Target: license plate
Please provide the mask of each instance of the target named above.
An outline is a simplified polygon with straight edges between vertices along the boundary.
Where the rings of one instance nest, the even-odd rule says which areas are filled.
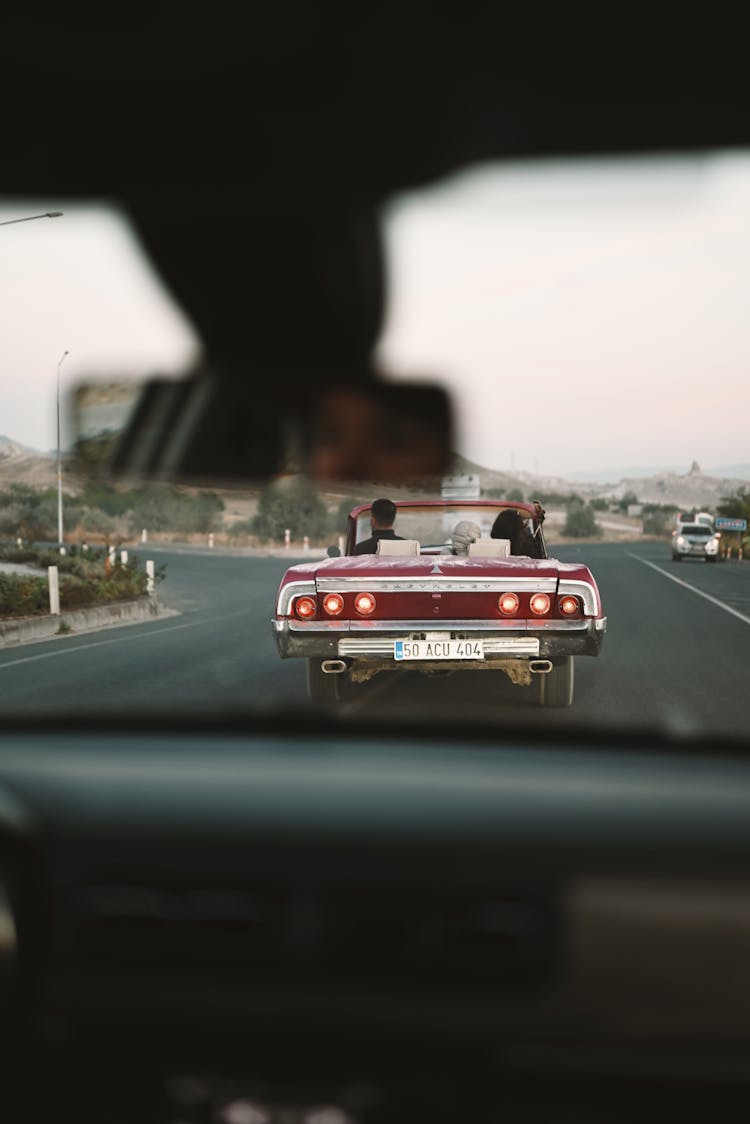
[[[434,639],[416,640],[399,639],[394,642],[394,657],[395,661],[416,660],[468,660],[484,658],[483,641],[479,640]]]

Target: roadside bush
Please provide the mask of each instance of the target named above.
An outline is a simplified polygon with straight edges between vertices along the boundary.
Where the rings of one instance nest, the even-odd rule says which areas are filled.
[[[306,535],[313,540],[327,536],[329,529],[329,515],[324,503],[306,480],[300,479],[280,485],[275,483],[267,487],[260,495],[257,515],[250,521],[252,530],[262,541],[284,542],[285,530],[289,529],[292,538],[299,539]]]
[[[226,528],[227,532],[230,537],[237,537],[254,534],[254,517],[243,520],[238,520]]]
[[[717,512],[719,515],[733,518],[744,518],[750,522],[750,491],[741,486],[734,495],[722,497],[721,501],[717,506]]]
[[[643,506],[642,521],[643,533],[663,536],[669,532],[674,523],[674,516],[678,509],[673,505],[660,505],[651,503]]]
[[[122,567],[115,567],[109,575],[100,574],[96,576],[92,574],[82,577],[70,573],[60,580],[60,601],[62,609],[69,609],[124,600],[132,600],[146,595],[146,573]]]
[[[90,533],[110,535],[116,531],[118,523],[116,519],[102,510],[89,508],[85,513],[82,518],[79,525],[83,531]]]
[[[616,502],[616,507],[621,513],[626,514],[629,506],[638,504],[639,502],[637,495],[632,491],[628,491]]]
[[[0,535],[9,537],[17,535],[23,519],[23,508],[17,503],[13,502],[0,506]]]
[[[33,548],[28,546],[17,547],[17,545],[5,544],[0,547],[0,560],[10,562],[19,563],[35,562],[39,556],[39,552]]]
[[[147,576],[135,555],[130,556],[127,567],[117,563],[109,569],[106,565],[106,551],[92,551],[85,554],[60,556],[56,551],[11,550],[6,548],[0,555],[8,560],[30,562],[39,566],[41,571],[39,576],[0,573],[0,617],[23,616],[49,612],[49,596],[46,569],[47,565],[56,565],[60,575],[60,603],[63,610],[137,599],[147,595]],[[165,578],[165,566],[158,566],[154,576],[156,584]]]
[[[24,616],[49,611],[49,598],[47,581],[45,577],[36,578],[31,576],[0,573],[0,617]]]
[[[335,511],[331,513],[328,526],[329,533],[337,534],[345,532],[348,524],[348,517],[352,509],[367,501],[361,499],[352,498],[343,500]]]
[[[544,508],[561,507],[568,508],[573,505],[578,504],[584,504],[584,500],[578,493],[572,492],[565,493],[551,491],[547,492],[539,492],[533,498],[538,499]]]
[[[165,485],[157,485],[140,490],[135,496],[129,520],[130,529],[135,532],[143,528],[158,532],[173,531],[188,533],[206,533],[217,529],[224,506],[223,500],[215,492],[202,492],[195,495],[179,491],[175,488]]]
[[[570,537],[577,538],[597,536],[601,534],[601,529],[597,523],[595,513],[592,507],[579,501],[578,503],[572,503],[568,509],[566,520],[563,530],[563,534]]]
[[[81,503],[93,513],[101,512],[111,517],[121,517],[125,515],[132,509],[137,497],[137,493],[131,490],[120,491],[109,485],[88,483],[80,496]]]

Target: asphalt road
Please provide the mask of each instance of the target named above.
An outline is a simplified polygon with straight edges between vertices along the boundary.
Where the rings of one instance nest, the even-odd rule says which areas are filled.
[[[673,562],[666,543],[608,544],[558,548],[560,559],[582,559],[590,565],[599,584],[610,625],[600,658],[577,658],[575,700],[570,710],[541,711],[524,691],[499,674],[468,672],[432,680],[413,671],[381,677],[358,689],[344,707],[350,715],[406,715],[488,717],[497,722],[661,728],[678,732],[706,729],[734,735],[748,728],[747,650],[750,637],[750,562]],[[148,553],[167,566],[167,580],[158,588],[161,600],[180,614],[141,624],[6,649],[0,652],[0,705],[4,712],[155,709],[181,713],[252,706],[264,710],[306,705],[304,661],[278,659],[269,623],[276,589],[287,559],[152,549]]]

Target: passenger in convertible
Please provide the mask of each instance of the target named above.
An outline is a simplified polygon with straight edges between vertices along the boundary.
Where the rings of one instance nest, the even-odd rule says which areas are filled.
[[[508,509],[499,513],[491,527],[490,537],[496,539],[506,539],[510,541],[512,555],[540,558],[544,557],[540,542],[531,532],[519,512],[513,509]]]
[[[481,536],[481,529],[478,524],[465,520],[457,523],[452,533],[451,542],[451,550],[454,555],[467,555],[470,544],[477,541]]]

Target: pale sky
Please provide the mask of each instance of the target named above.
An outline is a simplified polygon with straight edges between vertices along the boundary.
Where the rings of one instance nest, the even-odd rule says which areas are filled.
[[[429,373],[460,389],[461,451],[484,466],[557,474],[622,465],[676,464],[687,471],[694,458],[704,467],[750,461],[750,153],[675,159],[614,160],[597,163],[543,163],[476,167],[427,190],[406,195],[391,207],[386,226],[392,273],[389,317],[381,347],[382,360],[392,369],[419,376]]]
[[[57,366],[65,350],[70,352],[59,368],[63,404],[68,390],[82,381],[111,377],[139,380],[158,373],[173,374],[188,366],[200,346],[191,325],[164,289],[132,235],[130,224],[113,207],[72,207],[52,199],[19,202],[0,199],[0,221],[62,209],[62,218],[34,220],[0,228],[0,300],[3,330],[0,340],[0,435],[41,450],[56,449]]]
[[[383,216],[390,279],[387,319],[379,353],[392,373],[437,379],[453,390],[459,417],[459,452],[492,469],[512,468],[552,475],[626,465],[714,466],[750,461],[748,388],[750,367],[750,152],[701,157],[481,166],[396,201]],[[0,434],[41,450],[55,447],[56,367],[65,349],[70,353],[60,368],[63,391],[81,381],[175,373],[189,364],[200,346],[189,323],[165,292],[131,236],[125,219],[111,208],[75,208],[54,200],[0,200],[0,221],[51,210],[64,210],[64,216],[0,227],[0,293],[3,333],[0,343]]]

